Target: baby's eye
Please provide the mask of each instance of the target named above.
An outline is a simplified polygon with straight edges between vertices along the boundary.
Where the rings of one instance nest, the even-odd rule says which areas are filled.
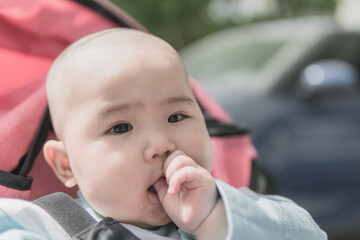
[[[171,115],[168,119],[168,122],[172,123],[181,121],[186,118],[186,116],[181,114],[175,114]]]
[[[115,134],[122,134],[127,132],[133,129],[133,128],[130,124],[124,123],[120,123],[122,124],[118,124],[114,126],[109,129],[109,132]]]

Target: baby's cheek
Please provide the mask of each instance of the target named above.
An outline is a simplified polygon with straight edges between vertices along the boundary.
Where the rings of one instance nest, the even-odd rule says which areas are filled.
[[[202,167],[211,172],[213,161],[213,155],[211,146],[210,141],[208,143],[204,143],[202,147],[203,148],[197,148],[198,150],[198,156],[195,161]]]
[[[198,141],[200,146],[199,146],[198,150],[201,151],[202,157],[202,162],[198,165],[200,165],[204,168],[210,172],[212,168],[213,160],[213,154],[211,142],[206,127],[204,127],[203,132],[203,134],[199,134],[199,138]]]
[[[213,160],[212,156],[212,152],[210,151],[208,154],[208,155],[205,159],[203,164],[201,166],[207,170],[207,171],[211,172],[212,168]]]
[[[103,185],[101,188],[97,187],[96,189],[94,188],[87,192],[87,200],[94,210],[103,216],[108,217],[118,218],[119,212],[124,212],[124,209],[119,209],[120,206],[125,205],[126,205],[125,199],[122,199],[122,195],[120,194],[116,194],[116,193],[121,191],[121,189],[117,189],[112,186],[107,186]],[[118,204],[121,201],[122,205]]]

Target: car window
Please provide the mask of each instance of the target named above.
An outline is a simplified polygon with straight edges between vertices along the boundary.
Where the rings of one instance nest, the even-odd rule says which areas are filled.
[[[186,66],[190,74],[201,81],[218,81],[219,77],[223,78],[224,76],[228,78],[237,78],[237,81],[247,80],[247,78],[243,79],[241,76],[247,76],[250,74],[256,74],[264,65],[286,42],[285,40],[279,40],[277,41],[260,41],[246,44],[242,44],[231,46],[224,46],[208,53],[203,55],[203,57],[199,58],[190,65]]]

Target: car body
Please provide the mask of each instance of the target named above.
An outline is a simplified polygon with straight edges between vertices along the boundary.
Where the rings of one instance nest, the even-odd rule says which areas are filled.
[[[245,124],[250,128],[255,146],[260,154],[257,163],[268,178],[269,182],[267,192],[283,195],[290,198],[309,211],[318,224],[328,233],[331,239],[340,239],[360,237],[360,81],[360,33],[343,31],[331,17],[314,17],[310,18],[290,19],[254,24],[249,26],[232,28],[208,36],[179,51],[190,74],[198,80],[204,87],[225,109],[238,124]]]

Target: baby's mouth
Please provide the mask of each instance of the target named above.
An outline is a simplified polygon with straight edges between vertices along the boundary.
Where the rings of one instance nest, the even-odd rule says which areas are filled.
[[[153,194],[157,194],[157,192],[153,185],[151,185],[148,189],[149,192]]]
[[[148,189],[148,191],[150,194],[154,194],[157,195],[157,191],[155,187],[153,186],[159,182],[157,181],[161,181],[165,180],[165,176],[163,176],[159,177]]]

